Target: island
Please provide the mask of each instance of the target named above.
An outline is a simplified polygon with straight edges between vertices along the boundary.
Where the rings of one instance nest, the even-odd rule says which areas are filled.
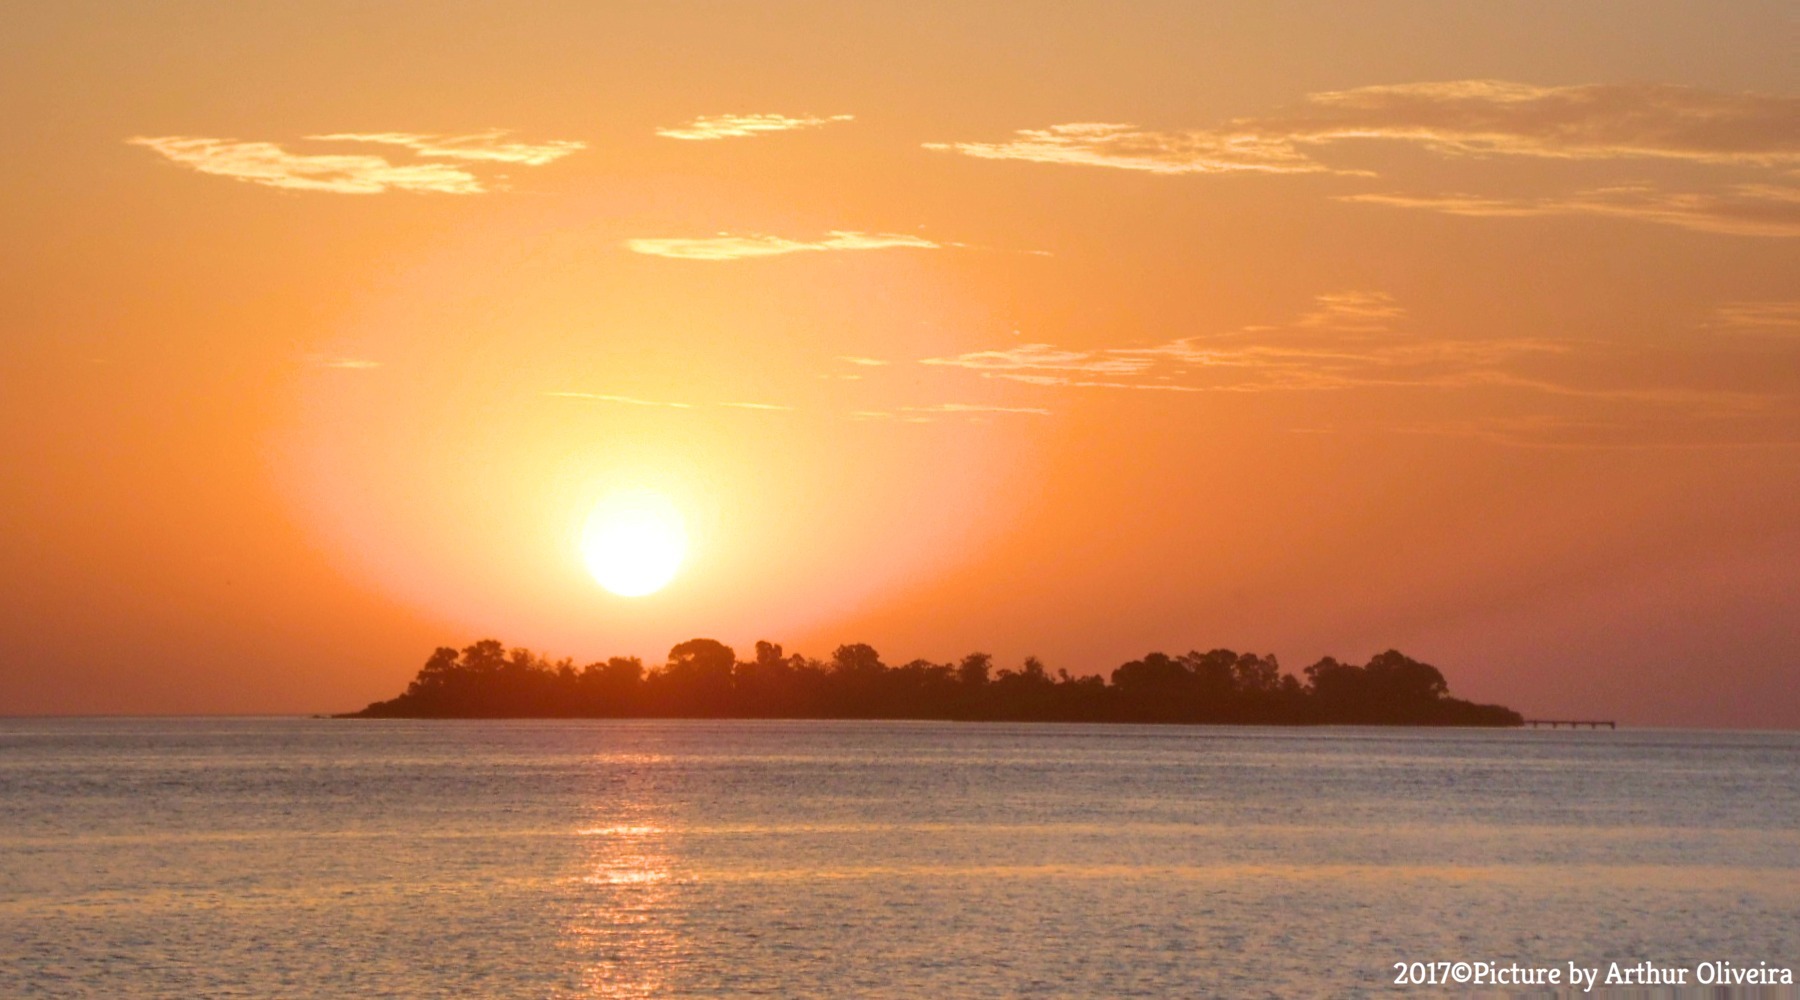
[[[732,647],[711,639],[693,639],[671,648],[666,663],[650,669],[637,657],[616,657],[580,667],[490,639],[459,649],[438,647],[403,693],[340,718],[606,718],[849,719],[1300,725],[1521,726],[1525,719],[1509,708],[1453,698],[1439,669],[1390,649],[1359,665],[1325,657],[1296,675],[1282,671],[1275,657],[1218,649],[1172,656],[1157,652],[1121,665],[1107,678],[1049,671],[1034,657],[1015,668],[996,669],[988,653],[971,653],[954,664],[917,660],[891,667],[867,644],[841,645],[827,662],[786,653],[778,643],[757,642],[753,658],[740,661]]]

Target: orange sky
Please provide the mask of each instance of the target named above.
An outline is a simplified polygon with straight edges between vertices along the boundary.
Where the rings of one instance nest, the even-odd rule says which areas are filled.
[[[598,4],[442,5],[38,4],[1,14],[0,305],[0,713],[333,711],[395,693],[434,645],[492,636],[580,659],[661,653],[686,637],[779,641],[813,655],[866,640],[897,661],[984,650],[1090,674],[1148,651],[1224,647],[1276,653],[1289,668],[1396,647],[1443,667],[1456,693],[1546,716],[1598,716],[1645,724],[1792,726],[1800,711],[1800,106],[1789,4]],[[693,548],[673,584],[648,598],[615,598],[589,578],[576,543],[588,509],[616,488],[654,489],[683,511]]]

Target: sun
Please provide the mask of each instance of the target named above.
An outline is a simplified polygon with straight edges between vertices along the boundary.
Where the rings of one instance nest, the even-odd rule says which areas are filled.
[[[663,495],[647,490],[634,490],[611,495],[597,504],[586,523],[581,540],[581,553],[591,574],[602,587],[618,596],[637,597],[654,593],[668,584],[677,574],[687,550],[687,537],[681,513]]]

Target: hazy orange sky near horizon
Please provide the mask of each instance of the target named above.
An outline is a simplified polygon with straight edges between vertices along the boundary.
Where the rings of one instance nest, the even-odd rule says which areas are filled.
[[[1,191],[0,713],[338,712],[397,692],[433,647],[491,636],[583,662],[710,635],[744,649],[761,637],[822,658],[840,642],[869,641],[894,662],[980,650],[1093,674],[1154,649],[1274,652],[1288,669],[1395,647],[1444,669],[1454,693],[1548,716],[1673,725],[1792,727],[1800,717],[1800,33],[1791,3],[542,4],[19,4],[0,14]],[[682,511],[693,546],[673,584],[649,597],[619,598],[595,586],[575,541],[593,504],[623,488],[656,490]]]

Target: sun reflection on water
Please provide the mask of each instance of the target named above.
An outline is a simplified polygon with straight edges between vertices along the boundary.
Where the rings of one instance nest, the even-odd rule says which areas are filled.
[[[580,902],[564,932],[564,946],[577,952],[581,966],[579,993],[563,995],[602,998],[639,998],[665,994],[670,973],[683,961],[687,944],[678,927],[679,906],[669,831],[659,824],[638,821],[589,826],[578,831],[584,855],[578,877]]]

